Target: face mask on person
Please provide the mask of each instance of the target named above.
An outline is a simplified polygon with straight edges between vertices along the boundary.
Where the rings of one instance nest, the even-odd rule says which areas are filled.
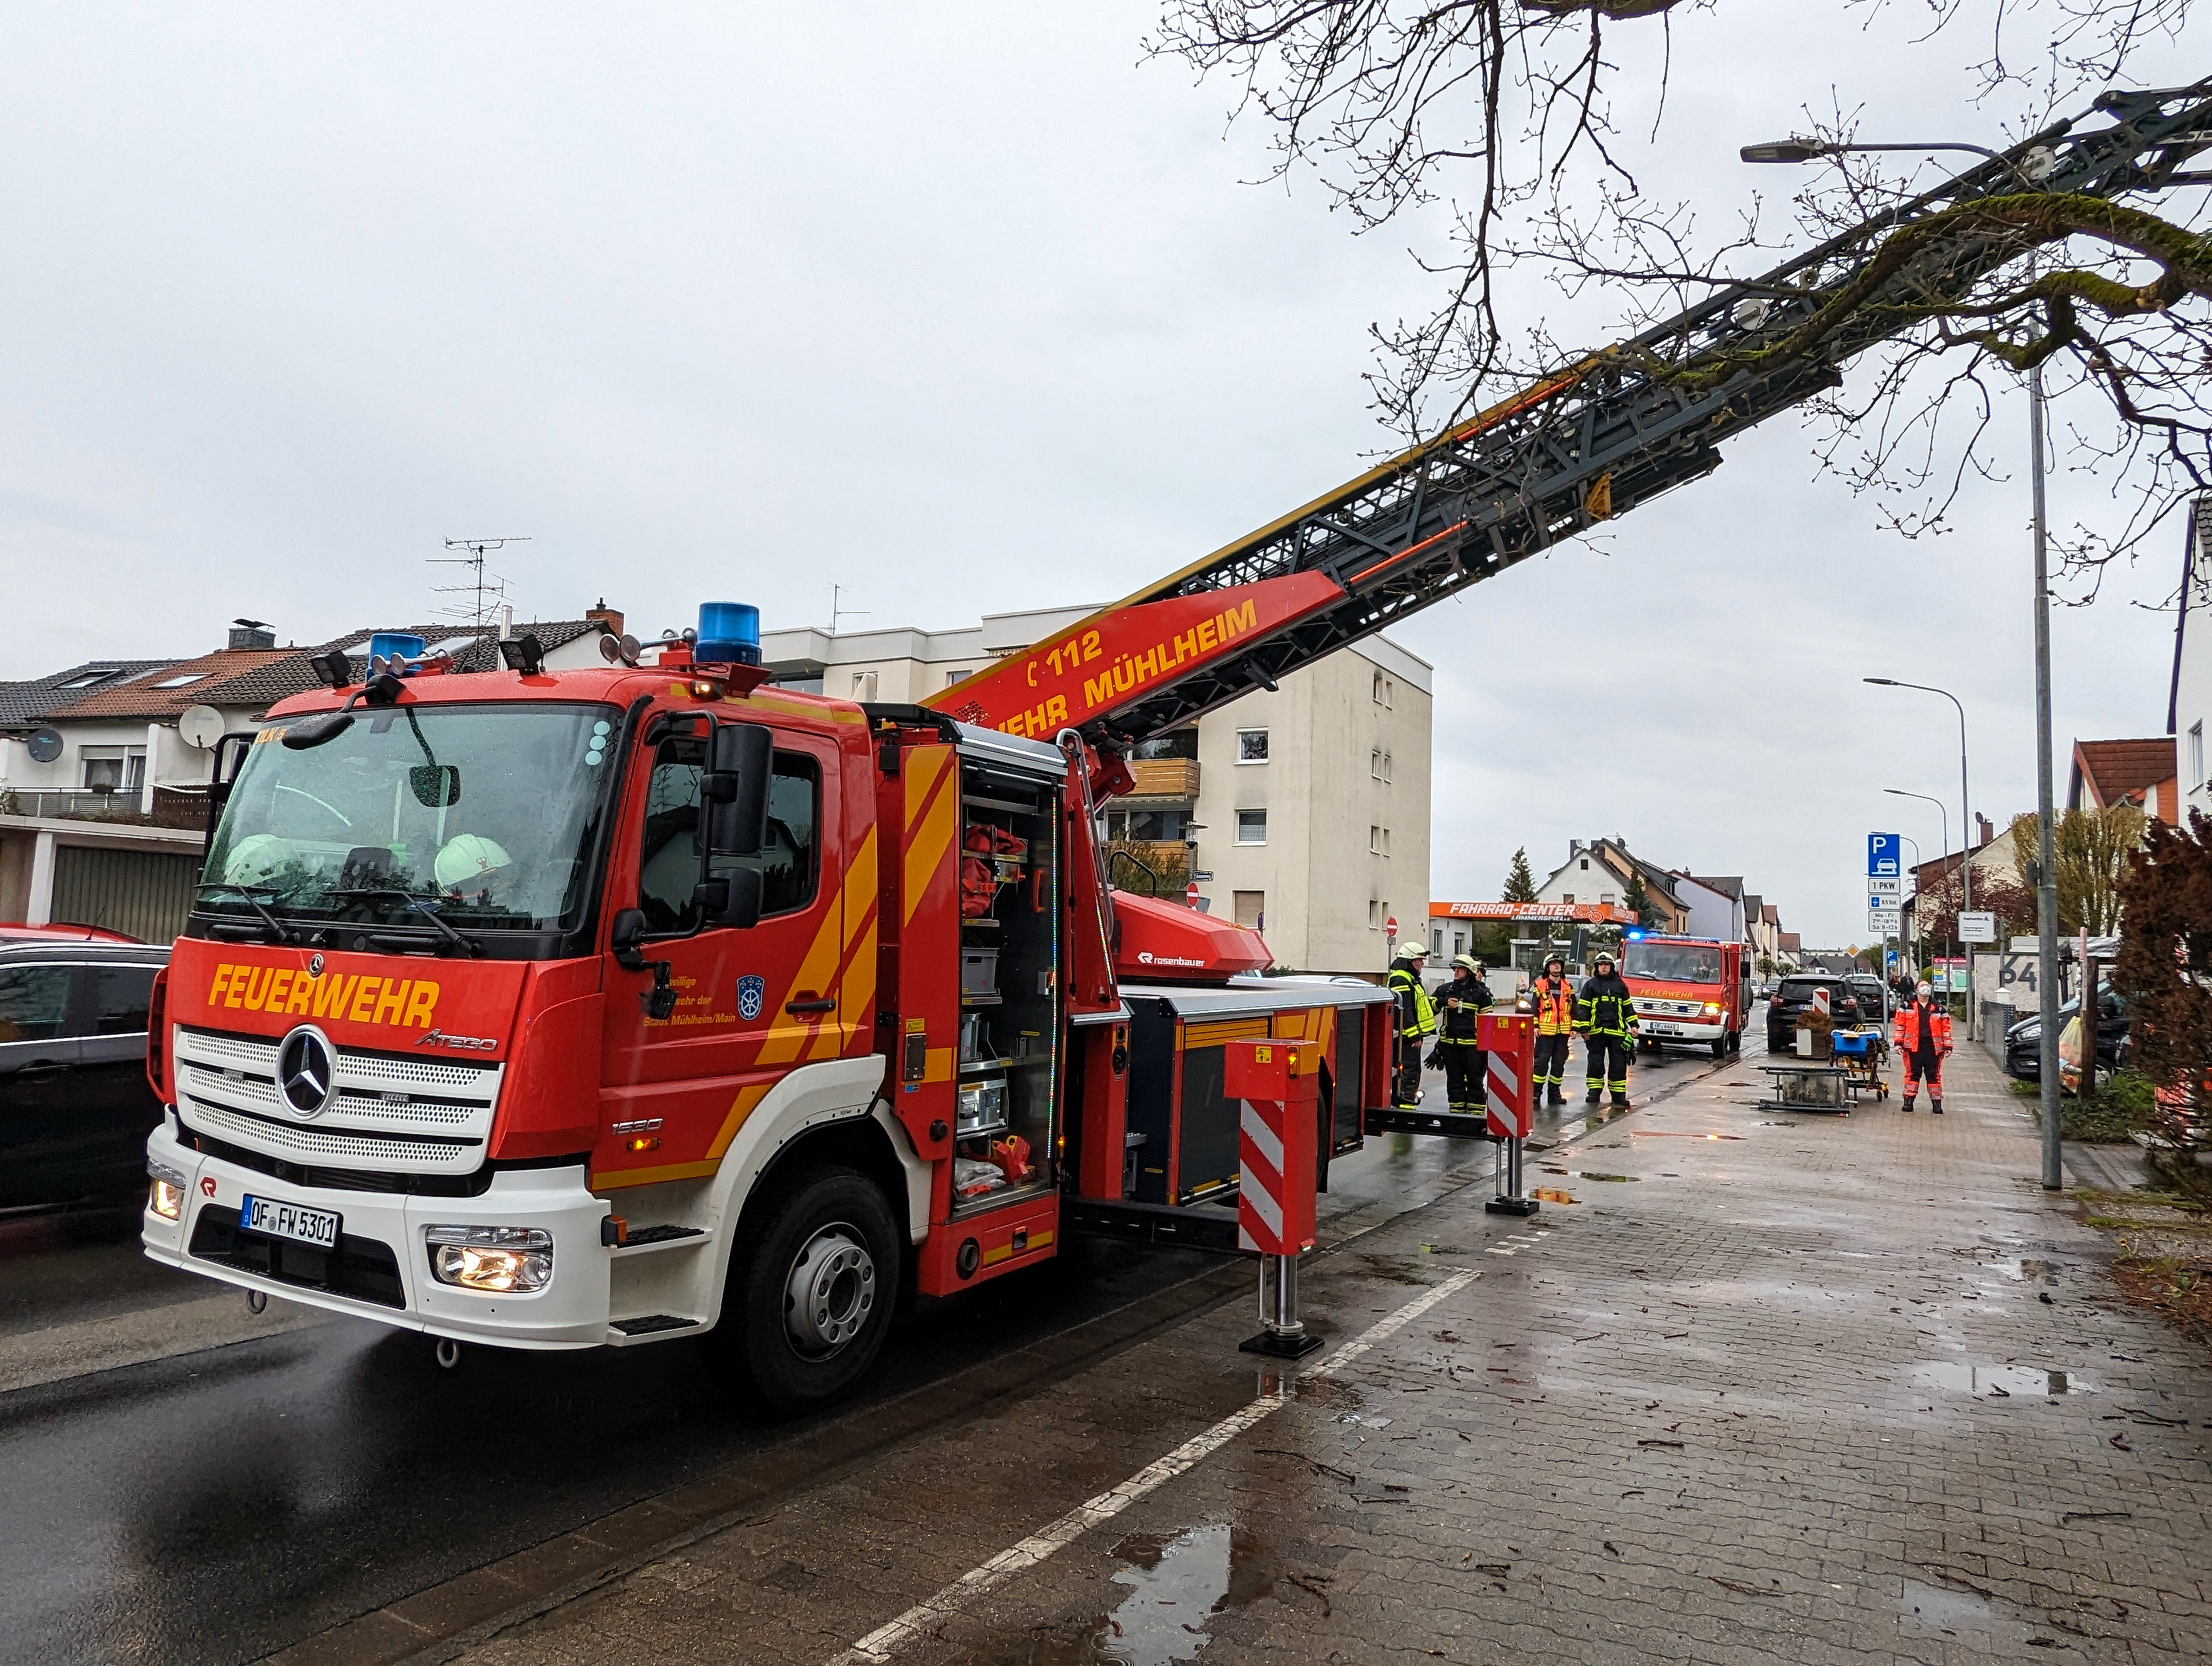
[[[1916,985],[1916,993],[1918,999],[1924,1000],[1929,997],[1932,992],[1932,986],[1927,982],[1923,981]]]

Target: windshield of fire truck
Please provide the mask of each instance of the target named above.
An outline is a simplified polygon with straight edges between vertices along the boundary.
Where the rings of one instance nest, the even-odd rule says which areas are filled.
[[[247,750],[211,848],[196,905],[202,911],[255,918],[256,905],[281,918],[420,925],[425,903],[442,920],[469,930],[556,929],[580,920],[595,837],[605,812],[619,714],[613,707],[532,703],[357,708],[349,727],[324,744],[296,751],[278,743],[292,719],[270,721]]]
[[[1644,941],[1632,942],[1626,946],[1624,970],[1625,976],[1692,984],[1718,984],[1722,980],[1722,956],[1719,945]]]

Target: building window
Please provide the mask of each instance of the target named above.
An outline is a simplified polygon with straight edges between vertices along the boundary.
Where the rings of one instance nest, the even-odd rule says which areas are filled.
[[[1237,891],[1232,893],[1235,924],[1254,930],[1265,930],[1265,892],[1255,891]]]
[[[1106,816],[1108,838],[1142,842],[1176,842],[1184,840],[1190,812],[1180,809],[1111,811]]]
[[[1386,750],[1382,754],[1382,777],[1386,783],[1391,782],[1393,760],[1391,752]]]
[[[1616,893],[1601,893],[1599,901],[1605,905],[1613,905],[1617,902]]]
[[[945,674],[945,686],[949,688],[966,679],[971,673],[966,667],[948,671]]]
[[[1380,854],[1382,850],[1381,836],[1382,830],[1377,825],[1370,824],[1370,854]]]
[[[1370,930],[1380,929],[1383,917],[1382,903],[1378,900],[1370,899],[1368,904],[1368,926]]]
[[[873,671],[856,672],[852,674],[853,698],[857,702],[872,702],[878,698],[878,673]]]
[[[1580,870],[1587,872],[1589,868],[1589,859],[1585,858],[1580,860]]]
[[[1380,748],[1375,748],[1370,750],[1370,776],[1378,781],[1382,779],[1383,772],[1383,753]]]
[[[1238,810],[1236,813],[1236,842],[1240,845],[1264,845],[1267,842],[1267,813],[1265,809]]]
[[[82,788],[94,792],[138,793],[143,787],[146,757],[144,747],[86,747],[79,748]]]
[[[1198,757],[1198,729],[1194,724],[1175,730],[1165,735],[1140,742],[1131,750],[1130,757],[1135,760],[1182,759],[1196,760]]]
[[[212,673],[197,672],[173,676],[156,681],[152,686],[162,690],[172,690],[185,687],[203,679]]]
[[[1392,707],[1394,689],[1392,680],[1380,671],[1373,672],[1372,684],[1372,698],[1374,703],[1388,708]]]
[[[2194,791],[2205,782],[2205,770],[2203,723],[2201,720],[2191,727],[2187,734],[2187,757],[2188,775],[2185,791]]]
[[[1269,744],[1268,731],[1264,728],[1241,729],[1237,732],[1237,761],[1239,764],[1267,763],[1269,757]]]
[[[1572,905],[1577,900],[1574,893],[1565,893],[1562,899],[1565,903]]]

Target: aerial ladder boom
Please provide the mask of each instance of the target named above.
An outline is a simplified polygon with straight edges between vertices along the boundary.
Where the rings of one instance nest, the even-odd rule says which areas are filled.
[[[1719,465],[1721,442],[1838,384],[1843,365],[2026,252],[2027,236],[1968,228],[1932,238],[1879,280],[1812,350],[1759,357],[1862,283],[1877,251],[1896,234],[1948,209],[2030,191],[2108,198],[2203,179],[2176,171],[2212,144],[2212,77],[2185,88],[2104,94],[2093,107],[2112,123],[2084,132],[2066,120],[1758,277],[1729,285],[1632,339],[1587,356],[1204,559],[933,696],[927,703],[961,721],[1045,739],[1073,727],[1108,758],[1291,672]],[[1732,355],[1737,362],[1719,379],[1693,374]]]

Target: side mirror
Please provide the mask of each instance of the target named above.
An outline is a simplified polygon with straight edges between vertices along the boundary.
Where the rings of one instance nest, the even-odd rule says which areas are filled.
[[[713,733],[711,767],[701,784],[708,820],[708,856],[757,856],[765,840],[773,745],[772,731],[757,723],[717,724]]]
[[[335,739],[351,727],[354,718],[350,711],[342,709],[308,716],[290,724],[282,737],[282,744],[290,750],[306,750],[321,745]]]
[[[249,733],[234,733],[222,736],[216,743],[212,759],[204,838],[203,859],[211,851],[214,837],[240,768],[257,737]]]
[[[610,947],[618,963],[631,970],[641,969],[643,963],[638,950],[647,934],[647,920],[642,910],[634,908],[618,910],[613,917],[610,927]]]
[[[729,871],[701,883],[695,888],[694,901],[707,923],[725,927],[750,928],[758,923],[763,895],[763,876],[758,869],[741,868]]]

